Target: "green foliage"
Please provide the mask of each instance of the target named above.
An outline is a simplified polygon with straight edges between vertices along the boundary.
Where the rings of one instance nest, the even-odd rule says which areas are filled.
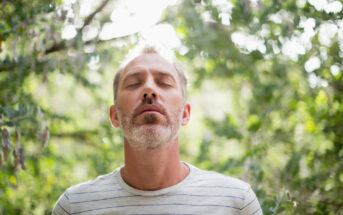
[[[191,123],[181,131],[180,146],[182,158],[202,168],[218,171],[248,181],[256,192],[265,214],[341,214],[343,206],[343,96],[342,34],[342,12],[335,13],[317,9],[308,2],[288,0],[284,1],[212,1],[184,1],[167,9],[161,22],[172,24],[186,51],[179,51],[178,56],[188,69],[190,80],[190,99],[193,117]],[[111,126],[107,117],[109,105],[113,103],[111,88],[114,72],[128,49],[141,37],[138,33],[124,37],[102,40],[98,36],[90,40],[84,40],[85,29],[91,26],[99,28],[109,21],[111,7],[117,2],[102,1],[96,4],[92,13],[85,17],[79,15],[81,2],[77,1],[66,8],[61,1],[20,1],[1,1],[0,20],[0,126],[1,131],[0,174],[0,214],[50,214],[55,202],[64,189],[72,185],[112,171],[123,163],[122,134]],[[289,54],[285,47],[288,42],[299,42],[299,38],[308,30],[303,24],[306,20],[314,23],[312,27],[313,34],[309,36],[301,51],[294,55]],[[75,38],[67,39],[61,38],[62,28],[68,25],[77,26]],[[336,26],[337,30],[327,42],[320,33],[326,24]],[[319,67],[308,69],[314,56],[319,59]],[[246,39],[240,43],[237,39],[239,34],[254,39],[253,44]],[[69,9],[75,13],[74,17],[69,16]]]
[[[30,120],[33,113],[32,107],[28,106],[30,105],[22,106],[24,105],[19,105],[17,110],[13,110],[13,111],[10,110],[5,107],[2,107],[0,104],[0,113],[2,117],[2,122],[0,125],[1,126],[7,126],[9,127],[18,126],[20,125],[20,121],[24,120],[25,121]]]
[[[337,24],[341,18],[342,13],[329,14],[324,11],[318,11],[308,3],[299,8],[297,1],[269,1],[259,2],[255,5],[249,1],[238,1],[234,4],[231,14],[230,26],[221,23],[221,11],[225,5],[204,4],[190,5],[188,1],[183,3],[181,9],[167,16],[166,20],[172,22],[177,29],[188,29],[184,36],[184,44],[191,50],[183,57],[193,66],[196,86],[200,85],[205,80],[218,78],[227,80],[227,88],[236,93],[240,100],[235,105],[238,112],[234,116],[237,124],[233,130],[226,118],[219,122],[209,124],[208,128],[212,135],[229,140],[233,138],[240,142],[245,151],[239,158],[246,161],[238,165],[239,169],[244,167],[244,175],[249,175],[248,179],[255,187],[265,214],[336,214],[342,212],[343,203],[338,196],[343,190],[343,181],[339,179],[342,172],[342,112],[340,108],[342,103],[342,50],[338,44],[342,46],[337,37],[333,37],[330,46],[323,45],[318,39],[320,25],[328,22]],[[313,18],[316,23],[314,30],[316,34],[311,41],[312,48],[298,56],[299,61],[288,59],[279,50],[283,49],[284,41],[305,32],[300,26],[300,19]],[[242,47],[238,48],[230,36],[237,30],[262,39],[267,51],[253,50]],[[305,72],[305,62],[313,56],[321,56],[321,66],[312,72]],[[326,86],[311,86],[310,75],[326,81]],[[212,158],[212,162],[205,168],[223,170],[218,164],[221,160]],[[272,21],[271,15],[286,13],[280,23]],[[337,65],[339,72],[334,76],[330,71],[332,65]],[[204,19],[203,13],[211,14],[211,18]],[[285,189],[292,197],[284,198]],[[210,150],[215,145],[207,143],[206,147]],[[270,33],[260,34],[266,28]],[[324,58],[321,53],[328,53]],[[202,148],[202,154],[206,154]]]

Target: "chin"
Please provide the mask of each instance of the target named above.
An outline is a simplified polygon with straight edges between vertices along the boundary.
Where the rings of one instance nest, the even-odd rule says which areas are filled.
[[[130,145],[137,149],[144,150],[153,150],[164,149],[169,147],[173,141],[172,135],[170,130],[165,128],[161,128],[161,126],[159,125],[146,125],[139,128],[137,128],[133,133],[131,137],[132,138],[127,138],[129,141]]]
[[[138,150],[146,151],[150,151],[166,149],[171,145],[169,142],[162,142],[158,140],[153,141],[149,140],[142,140],[138,142],[129,142],[130,145],[134,148]]]
[[[134,125],[137,126],[141,127],[142,126],[158,126],[158,125],[162,126],[166,126],[168,122],[164,119],[161,117],[157,116],[153,114],[145,114],[144,117],[138,118],[136,122],[134,122]]]

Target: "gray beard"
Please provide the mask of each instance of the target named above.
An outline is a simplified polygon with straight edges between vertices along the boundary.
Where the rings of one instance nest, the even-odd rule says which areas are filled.
[[[118,118],[125,138],[132,147],[139,150],[152,150],[163,149],[168,148],[171,144],[177,138],[181,124],[182,116],[182,107],[177,112],[172,114],[170,117],[165,115],[167,121],[164,123],[158,122],[159,118],[154,114],[145,114],[142,125],[136,125],[135,121],[136,120],[126,116],[123,116],[119,108],[117,110],[118,114]]]
[[[158,119],[155,114],[145,114],[144,119],[144,123],[147,124],[154,124],[156,123]]]

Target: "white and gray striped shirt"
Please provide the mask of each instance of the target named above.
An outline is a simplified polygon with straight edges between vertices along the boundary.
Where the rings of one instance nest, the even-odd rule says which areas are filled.
[[[109,174],[100,176],[93,180],[70,187],[59,198],[53,210],[53,215],[89,215],[100,214],[104,215],[123,214],[140,215],[155,214],[176,214],[180,215],[203,214],[220,214],[251,215],[260,215],[262,212],[258,201],[250,185],[240,180],[217,173],[201,170],[187,163],[190,168],[190,173],[183,181],[173,186],[159,190],[153,191],[145,191],[135,189],[125,183],[121,176],[119,168]]]

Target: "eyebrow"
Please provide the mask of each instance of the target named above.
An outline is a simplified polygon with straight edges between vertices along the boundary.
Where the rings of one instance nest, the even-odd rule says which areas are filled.
[[[158,76],[167,77],[171,78],[174,82],[176,82],[175,78],[173,77],[175,76],[173,76],[169,73],[161,71],[156,72],[158,73]]]
[[[124,77],[123,82],[122,80],[123,85],[127,80],[128,79],[132,77],[138,77],[142,75],[140,72],[135,72],[133,73],[128,75]]]

